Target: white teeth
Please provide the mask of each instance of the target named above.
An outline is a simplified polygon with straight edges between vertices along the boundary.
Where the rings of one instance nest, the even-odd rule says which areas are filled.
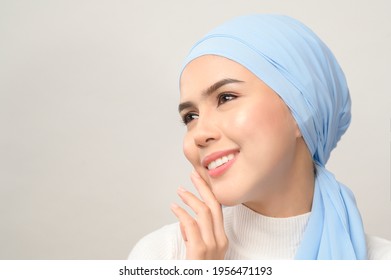
[[[223,156],[222,158],[216,159],[217,160],[210,162],[208,166],[208,170],[211,170],[216,168],[226,163],[234,158],[234,154],[230,154],[227,156]]]

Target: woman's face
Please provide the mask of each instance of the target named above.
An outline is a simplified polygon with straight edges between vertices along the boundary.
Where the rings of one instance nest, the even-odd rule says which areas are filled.
[[[224,205],[233,205],[249,202],[260,202],[283,190],[292,174],[297,143],[297,139],[302,136],[287,106],[275,92],[253,74],[240,64],[219,56],[206,55],[198,58],[189,63],[184,70],[181,79],[181,91],[179,111],[187,127],[187,131],[183,143],[184,154],[198,172],[210,186],[218,201]]]

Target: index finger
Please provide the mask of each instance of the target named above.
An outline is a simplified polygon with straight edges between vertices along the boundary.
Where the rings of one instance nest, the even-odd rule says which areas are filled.
[[[193,183],[197,189],[201,197],[205,203],[210,209],[212,214],[214,228],[215,234],[221,235],[225,235],[224,224],[223,220],[222,207],[220,203],[216,199],[211,189],[207,184],[200,176],[196,171],[193,171],[191,177]]]

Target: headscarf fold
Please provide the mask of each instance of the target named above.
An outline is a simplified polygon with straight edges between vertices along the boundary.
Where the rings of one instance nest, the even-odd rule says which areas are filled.
[[[325,44],[307,27],[298,21],[287,16],[273,15],[249,15],[235,18],[214,29],[194,45],[184,63],[183,69],[189,62],[203,55],[218,55],[234,61],[244,66],[275,91],[286,103],[295,119],[317,167],[314,195],[310,218],[301,244],[296,255],[296,259],[366,259],[365,236],[361,218],[353,195],[349,189],[335,179],[325,166],[330,154],[350,124],[351,116],[350,110],[351,104],[349,92],[344,74],[334,56]]]

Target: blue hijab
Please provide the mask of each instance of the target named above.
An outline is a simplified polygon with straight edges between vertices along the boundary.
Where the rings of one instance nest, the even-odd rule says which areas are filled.
[[[366,259],[366,242],[361,217],[356,205],[355,199],[351,191],[337,180],[325,167],[331,152],[350,124],[351,116],[350,110],[351,104],[348,87],[343,73],[334,56],[325,44],[307,27],[298,21],[287,16],[269,15],[252,15],[235,18],[214,29],[194,45],[184,62],[184,67],[195,58],[209,54],[225,57],[244,66],[275,91],[286,103],[296,121],[316,165],[317,171],[311,214],[301,243],[296,254],[296,259]]]

